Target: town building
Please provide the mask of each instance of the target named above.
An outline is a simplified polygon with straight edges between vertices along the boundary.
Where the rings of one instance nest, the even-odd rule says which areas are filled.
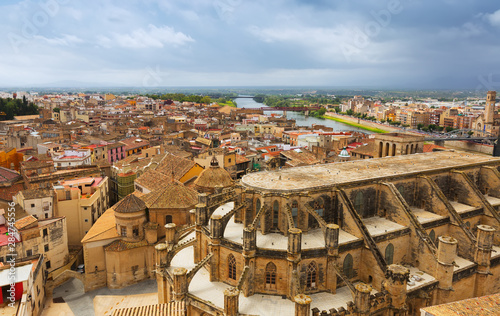
[[[29,189],[21,191],[15,196],[14,201],[22,207],[28,214],[33,216],[38,219],[48,219],[54,217],[54,211],[53,213],[55,203],[54,198],[55,195],[53,189]]]
[[[86,165],[91,165],[92,161],[91,156],[91,151],[88,149],[84,149],[82,150],[65,150],[62,152],[54,152],[52,157],[55,167],[59,169],[64,168],[73,168]]]
[[[65,216],[68,228],[71,233],[68,237],[68,241],[69,245],[81,245],[81,240],[101,215],[109,208],[108,181],[107,177],[87,177],[70,180],[65,180],[54,186],[56,208],[55,212],[57,216]]]
[[[0,307],[3,315],[21,316],[32,315],[37,316],[41,314],[44,307],[45,295],[45,281],[44,256],[40,255],[16,261],[15,267],[13,267],[16,278],[12,289],[11,282],[10,265],[4,265],[0,266],[0,285],[1,289],[0,300]],[[13,302],[9,299],[11,292],[8,290],[13,290]]]

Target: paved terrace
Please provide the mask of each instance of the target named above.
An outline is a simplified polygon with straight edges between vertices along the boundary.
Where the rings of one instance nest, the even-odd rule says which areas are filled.
[[[288,237],[278,233],[271,233],[263,235],[260,231],[257,231],[256,243],[258,248],[265,248],[271,250],[276,250],[287,251]],[[320,228],[316,229],[313,229],[302,235],[302,249],[325,248],[325,243],[324,236]],[[229,221],[224,232],[224,238],[228,240],[239,244],[243,244],[243,233],[244,225],[239,223],[234,223],[234,215]],[[360,240],[360,239],[340,229],[339,232],[339,245],[340,245]],[[216,209],[213,214],[221,215],[222,216],[232,210],[234,206],[234,202],[229,202]]]
[[[326,187],[359,181],[396,176],[427,171],[433,171],[491,163],[500,163],[500,159],[483,155],[460,152],[434,152],[429,153],[397,156],[354,161],[350,162],[325,164],[291,168],[275,171],[266,171],[245,175],[241,181],[243,185],[257,189],[280,191],[297,191],[315,188]]]

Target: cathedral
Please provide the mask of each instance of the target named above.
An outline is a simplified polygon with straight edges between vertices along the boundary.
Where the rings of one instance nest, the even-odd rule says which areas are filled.
[[[165,225],[165,237],[154,245],[155,276],[157,280],[159,305],[174,304],[183,309],[185,315],[314,315],[420,315],[420,308],[500,292],[500,172],[500,159],[486,156],[460,152],[434,152],[284,169],[247,174],[233,187],[218,187],[200,194],[192,213],[194,225],[182,227],[172,223]]]

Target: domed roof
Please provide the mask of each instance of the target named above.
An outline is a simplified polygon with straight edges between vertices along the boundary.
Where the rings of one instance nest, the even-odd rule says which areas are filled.
[[[132,213],[142,211],[146,209],[146,205],[143,200],[142,200],[134,194],[132,193],[128,195],[125,198],[118,202],[117,206],[115,208],[115,212],[122,213]]]
[[[194,182],[195,186],[202,189],[214,189],[217,187],[224,187],[224,188],[232,186],[234,182],[231,177],[228,171],[220,167],[215,156],[214,156],[211,162],[210,167],[202,171],[199,176]]]
[[[166,183],[163,187],[152,192],[142,197],[148,208],[182,209],[187,208],[194,207],[198,202],[198,193],[194,190],[185,186],[180,182],[176,180],[171,179],[170,182]]]
[[[338,156],[338,157],[343,158],[349,158],[350,156],[346,148],[347,147],[344,147]]]

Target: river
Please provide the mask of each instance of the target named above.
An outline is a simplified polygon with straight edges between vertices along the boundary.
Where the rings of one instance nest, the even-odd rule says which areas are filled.
[[[322,125],[333,128],[335,132],[336,131],[358,131],[366,133],[371,134],[372,132],[355,127],[350,126],[342,123],[331,120],[314,117],[307,117],[298,112],[287,111],[287,119],[294,119],[296,122],[296,126],[312,126],[313,124]],[[267,106],[265,104],[254,102],[253,98],[235,98],[234,100],[237,104],[237,108],[259,108]],[[265,114],[275,113],[280,114],[284,113],[281,111],[266,111]]]

